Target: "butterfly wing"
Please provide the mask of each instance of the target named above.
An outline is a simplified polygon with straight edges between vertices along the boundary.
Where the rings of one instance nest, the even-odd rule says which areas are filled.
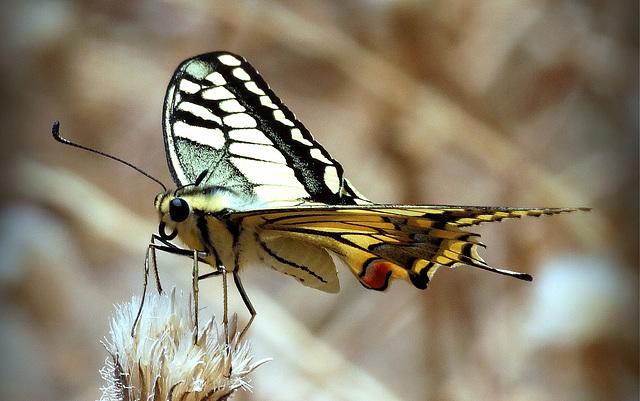
[[[329,292],[338,291],[337,276],[329,251],[345,262],[365,287],[383,291],[393,279],[409,279],[417,288],[425,288],[438,267],[465,264],[529,280],[529,275],[490,268],[477,254],[477,235],[464,231],[466,226],[527,215],[557,214],[573,209],[533,209],[433,206],[404,206],[374,205],[355,190],[343,176],[343,169],[313,137],[271,90],[256,70],[240,56],[225,52],[215,52],[194,57],[182,63],[175,72],[168,88],[164,106],[163,128],[168,163],[173,179],[180,189],[160,197],[157,207],[161,216],[161,234],[165,225],[173,225],[182,239],[194,249],[208,249],[210,254],[228,254],[223,264],[236,268],[256,258],[310,286]],[[184,213],[171,214],[171,199],[180,197]],[[214,251],[225,242],[233,243],[234,257],[226,250]],[[218,229],[211,231],[205,222],[211,220]],[[213,241],[224,233],[228,241]]]
[[[479,235],[464,231],[464,227],[510,218],[549,215],[573,211],[577,209],[544,209],[480,207],[372,205],[368,206],[346,207],[300,208],[241,213],[231,215],[242,227],[255,229],[257,242],[278,238],[280,254],[277,250],[263,254],[264,260],[269,264],[269,258],[277,258],[283,272],[299,279],[303,277],[308,281],[308,272],[317,273],[315,278],[305,284],[322,289],[324,283],[333,282],[334,269],[333,264],[327,267],[327,259],[322,256],[315,260],[306,253],[303,259],[294,255],[299,243],[306,243],[313,249],[330,251],[347,264],[359,281],[367,288],[385,291],[391,281],[397,279],[409,280],[417,288],[424,289],[439,266],[453,267],[464,264],[530,281],[532,277],[526,274],[497,269],[488,266],[478,254],[478,247],[483,245],[478,240]]]
[[[173,179],[178,187],[193,184],[203,171],[208,171],[201,184],[205,187],[221,186],[237,193],[251,204],[270,207],[291,206],[309,202],[343,205],[369,203],[366,199],[355,190],[343,176],[343,169],[313,137],[271,90],[257,71],[242,57],[226,52],[215,52],[194,57],[182,63],[177,69],[168,87],[164,105],[163,129],[168,163]]]

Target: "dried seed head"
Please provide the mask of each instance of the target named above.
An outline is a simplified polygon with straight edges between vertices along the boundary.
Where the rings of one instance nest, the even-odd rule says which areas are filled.
[[[106,339],[104,344],[111,357],[100,372],[107,383],[103,390],[102,401],[147,400],[224,400],[239,388],[250,389],[247,375],[266,360],[254,362],[248,342],[244,341],[238,344],[235,326],[236,316],[231,317],[230,334],[233,338],[228,349],[224,337],[224,331],[215,324],[213,318],[200,330],[198,344],[194,344],[194,328],[190,297],[177,297],[174,290],[169,294],[148,294],[134,338],[130,333],[140,302],[140,297],[135,296],[131,302],[118,307],[115,315],[110,322],[110,340]]]

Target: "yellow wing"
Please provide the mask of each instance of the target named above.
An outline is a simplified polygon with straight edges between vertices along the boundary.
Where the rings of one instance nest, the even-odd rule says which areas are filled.
[[[322,276],[335,269],[323,252],[318,253],[318,264],[309,255],[309,249],[331,251],[347,264],[358,279],[366,288],[383,291],[388,288],[390,281],[397,279],[408,279],[416,288],[424,289],[438,267],[443,266],[453,267],[464,264],[530,281],[531,275],[492,268],[485,263],[477,252],[478,246],[485,246],[476,240],[480,235],[465,231],[460,228],[510,218],[559,214],[579,210],[568,208],[538,209],[518,208],[386,205],[342,207],[329,206],[258,210],[234,214],[231,220],[240,219],[239,225],[244,228],[253,227],[258,241],[266,240],[272,242],[276,237],[285,253],[270,251],[268,256],[277,258],[283,272],[297,278],[307,285],[322,289],[320,285],[310,284],[298,276],[296,268],[304,270],[306,275],[325,282]],[[295,257],[297,244],[307,244],[304,258],[290,263],[286,261]],[[324,291],[338,291],[333,287]],[[289,240],[292,246],[285,246]]]

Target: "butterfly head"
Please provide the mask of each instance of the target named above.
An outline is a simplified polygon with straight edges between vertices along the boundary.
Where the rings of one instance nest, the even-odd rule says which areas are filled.
[[[165,191],[156,196],[154,204],[160,220],[159,233],[162,238],[172,240],[180,233],[186,234],[197,230],[199,219],[208,218],[216,218],[221,219],[228,214],[238,210],[246,210],[249,205],[238,193],[225,187],[215,186],[205,187],[189,186],[172,191]]]

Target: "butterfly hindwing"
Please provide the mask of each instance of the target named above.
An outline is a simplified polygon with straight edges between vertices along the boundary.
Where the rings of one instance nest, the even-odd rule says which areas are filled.
[[[173,179],[179,187],[193,184],[202,171],[207,171],[207,175],[202,182],[202,186],[223,186],[258,204],[272,206],[291,206],[310,201],[331,204],[353,204],[367,202],[343,177],[343,169],[313,137],[271,90],[257,71],[242,57],[226,52],[215,52],[198,56],[185,61],[176,70],[168,88],[164,106],[164,134],[168,163]]]
[[[306,238],[298,238],[284,234],[277,230],[262,230],[256,240],[257,252],[262,263],[279,272],[293,277],[303,284],[307,286],[331,293],[337,293],[340,287],[335,265],[330,255],[325,248],[316,243],[310,241]]]
[[[281,244],[306,242],[316,248],[320,247],[330,251],[345,263],[365,287],[377,290],[385,290],[391,281],[397,279],[409,280],[415,287],[424,289],[439,266],[453,267],[464,264],[528,280],[532,278],[526,274],[495,269],[488,266],[478,254],[478,247],[483,246],[477,239],[479,235],[464,231],[462,227],[524,216],[550,215],[571,211],[575,209],[538,209],[479,207],[372,205],[351,207],[317,207],[271,210],[235,214],[233,219],[245,227],[251,227],[256,231],[258,238],[281,238]],[[289,264],[290,272],[294,272],[301,267]],[[318,264],[311,262],[311,267]]]

